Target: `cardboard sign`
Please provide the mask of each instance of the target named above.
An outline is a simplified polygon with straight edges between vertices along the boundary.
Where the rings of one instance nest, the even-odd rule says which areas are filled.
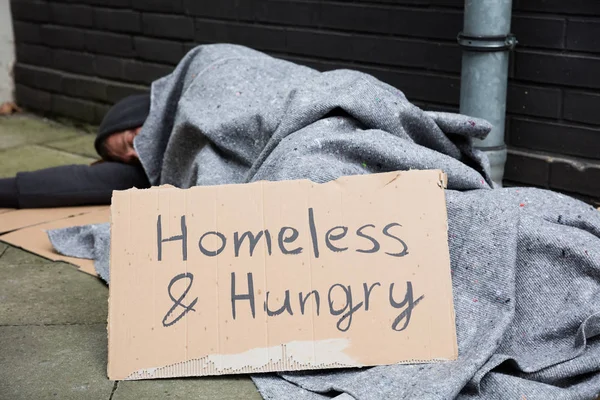
[[[447,220],[444,191],[446,177],[441,171],[429,170],[346,177],[321,185],[306,181],[257,182],[252,184],[197,187],[185,190],[170,188],[114,192],[111,210],[111,273],[108,328],[109,332],[108,375],[112,380],[156,378],[365,366],[398,363],[415,363],[457,359],[457,350],[447,235]]]

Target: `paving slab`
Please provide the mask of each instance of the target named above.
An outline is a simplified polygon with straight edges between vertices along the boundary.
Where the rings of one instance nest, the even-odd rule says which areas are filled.
[[[18,115],[4,116],[0,117],[0,149],[4,149],[26,144],[42,143],[76,136],[81,133],[73,128],[56,123],[28,114],[16,114]]]
[[[155,380],[141,381],[123,381],[119,382],[116,390],[113,395],[112,400],[137,400],[142,399],[146,400],[181,399],[208,400],[234,400],[243,399],[245,400],[262,399],[253,382],[246,376],[239,376],[237,377],[209,377],[178,379]]]
[[[9,400],[58,399],[65,400],[96,399],[109,400],[115,383],[106,378],[107,337],[105,324],[88,325],[28,326],[0,326],[0,398]]]
[[[62,140],[44,143],[44,147],[48,147],[83,156],[98,159],[100,158],[97,153],[94,146],[95,135],[86,134]]]
[[[17,172],[26,171],[30,171],[57,166],[69,164],[88,164],[96,160],[93,158],[80,156],[57,150],[47,148],[35,145],[27,145],[0,151],[0,158],[2,161],[0,164],[0,178],[14,176]]]
[[[54,262],[52,261],[34,254],[9,245],[4,243],[1,244],[5,247],[5,251],[0,253],[2,255],[0,258],[0,265],[10,265],[33,264],[49,264]]]
[[[64,263],[56,263],[15,265],[0,263],[0,325],[26,325],[99,323],[106,324],[107,318],[108,288],[100,279],[80,272],[74,267]]]

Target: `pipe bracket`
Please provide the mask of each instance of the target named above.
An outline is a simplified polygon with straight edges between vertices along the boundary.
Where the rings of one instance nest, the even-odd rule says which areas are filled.
[[[459,33],[457,38],[459,46],[470,51],[485,52],[508,51],[512,51],[518,43],[516,36],[511,33],[504,36],[470,36],[462,33]]]

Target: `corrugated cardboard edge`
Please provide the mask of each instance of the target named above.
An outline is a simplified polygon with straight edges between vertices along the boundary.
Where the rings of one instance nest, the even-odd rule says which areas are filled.
[[[447,188],[448,178],[446,173],[442,171],[439,172],[439,177],[440,183],[437,185],[444,189],[446,189]]]
[[[156,379],[191,376],[205,376],[231,374],[264,373],[279,371],[318,370],[336,368],[361,368],[366,365],[359,364],[348,358],[342,351],[339,345],[346,346],[344,339],[331,339],[314,342],[294,342],[268,348],[261,348],[253,349],[243,353],[223,355],[209,355],[201,358],[154,368],[146,368],[134,372],[122,380]],[[300,358],[304,355],[313,353],[300,348],[304,346],[312,347],[316,345],[326,347],[328,351],[334,351],[338,353],[332,353],[332,360],[316,364],[296,359],[290,352],[289,347],[296,347],[295,353],[300,354]],[[248,359],[253,357],[250,353],[263,353],[274,354],[274,350],[282,356],[274,360],[270,359],[268,363],[248,365]],[[416,364],[445,362],[453,359],[434,358],[436,359],[414,359],[402,361],[396,364]],[[220,368],[221,360],[226,357],[230,364],[234,359],[237,364],[247,364],[238,368]]]

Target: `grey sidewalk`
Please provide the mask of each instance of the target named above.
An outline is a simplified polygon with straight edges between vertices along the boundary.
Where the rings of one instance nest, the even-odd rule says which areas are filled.
[[[106,330],[108,287],[98,279],[80,272],[68,264],[50,261],[0,242],[0,400],[37,399],[101,399],[105,400],[150,399],[261,399],[255,387],[247,376],[176,379],[148,381],[111,382],[106,375],[107,338]],[[94,160],[93,136],[68,127],[31,116],[0,117],[0,177],[13,176],[16,172],[73,163],[88,163]]]

